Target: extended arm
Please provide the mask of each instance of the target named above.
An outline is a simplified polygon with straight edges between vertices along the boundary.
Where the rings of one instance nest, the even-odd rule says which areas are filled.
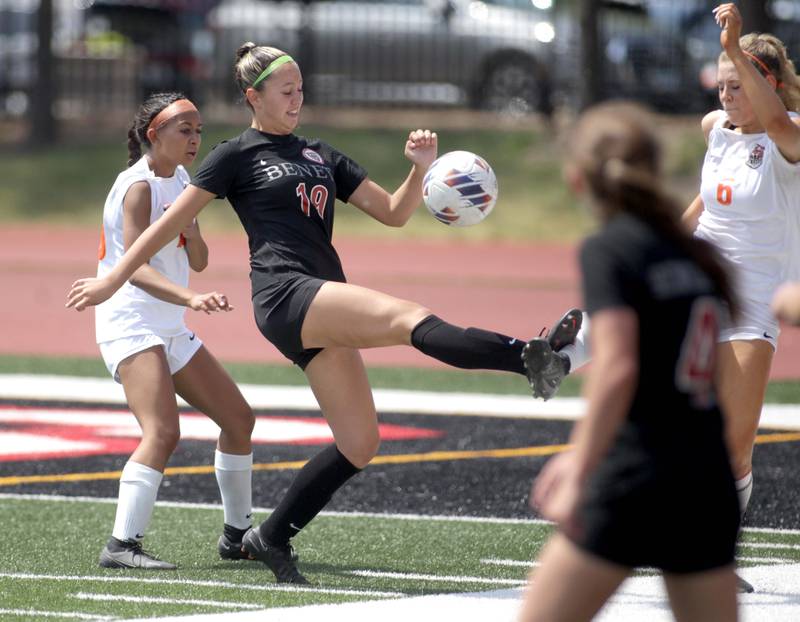
[[[800,162],[800,126],[788,116],[785,106],[776,93],[777,80],[775,76],[769,75],[765,77],[759,72],[741,48],[739,42],[742,25],[742,19],[737,7],[731,3],[721,5],[715,9],[715,16],[722,29],[720,39],[723,49],[736,68],[741,84],[758,120],[786,160],[793,163]]]
[[[413,164],[408,176],[395,192],[391,194],[367,177],[349,197],[349,202],[382,223],[391,226],[399,227],[405,225],[422,200],[422,180],[428,168],[436,157],[437,151],[437,135],[427,130],[417,130],[410,133],[405,146],[405,155]]]
[[[86,278],[75,281],[68,295],[66,307],[73,307],[80,312],[88,306],[96,305],[106,300],[116,291],[144,264],[161,248],[180,233],[215,195],[194,186],[189,185],[180,195],[165,214],[143,232],[130,247],[117,265],[102,278]]]

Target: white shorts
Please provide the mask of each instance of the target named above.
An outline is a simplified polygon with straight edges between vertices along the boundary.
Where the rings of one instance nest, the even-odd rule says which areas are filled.
[[[194,333],[187,331],[175,337],[161,337],[151,333],[122,338],[98,344],[103,359],[115,382],[121,383],[118,372],[118,368],[121,362],[133,355],[155,346],[163,346],[171,374],[175,374],[187,364],[203,344],[201,340]]]
[[[769,342],[776,351],[780,330],[779,325],[770,308],[769,304],[748,299],[740,299],[740,312],[734,323],[724,326],[720,332],[718,342],[725,342],[744,340],[763,340]]]

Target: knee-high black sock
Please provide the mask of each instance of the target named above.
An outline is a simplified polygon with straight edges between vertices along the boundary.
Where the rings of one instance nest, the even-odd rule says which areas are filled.
[[[487,369],[515,372],[525,375],[525,370],[521,355],[525,343],[515,338],[477,328],[461,328],[445,322],[432,314],[420,322],[413,330],[411,336],[412,345],[425,354],[456,367],[468,369]]]
[[[328,502],[336,491],[349,479],[360,471],[339,451],[335,444],[326,448],[315,456],[301,469],[285,495],[271,515],[258,528],[262,539],[277,545],[284,545],[316,516]]]

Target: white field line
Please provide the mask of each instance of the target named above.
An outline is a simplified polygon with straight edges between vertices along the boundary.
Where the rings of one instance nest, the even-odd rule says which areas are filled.
[[[58,618],[97,621],[106,621],[117,620],[118,618],[111,616],[105,616],[93,614],[89,614],[78,612],[63,612],[47,611],[31,609],[0,609],[0,615],[16,616],[37,617]]]
[[[450,392],[430,392],[386,389],[374,389],[373,394],[378,412],[400,412],[413,414],[473,415],[477,416],[572,420],[580,419],[585,411],[585,401],[581,398],[556,398],[545,402],[525,396]],[[95,378],[49,375],[15,374],[0,374],[0,399],[29,399],[126,404],[125,397],[121,386],[109,378]],[[273,386],[242,384],[238,387],[253,408],[301,410],[316,410],[319,406],[308,386]],[[784,430],[800,430],[800,405],[786,404],[766,404],[762,411],[760,427]],[[187,405],[180,399],[178,404]]]
[[[796,544],[765,543],[749,542],[739,542],[738,545],[741,548],[761,548],[766,549],[789,550],[800,550],[800,545]]]
[[[466,583],[474,583],[492,585],[504,585],[521,586],[527,583],[523,580],[501,579],[480,577],[439,575],[408,573],[390,572],[361,570],[348,572],[352,575],[371,578],[387,578],[391,579],[439,582]]]
[[[228,589],[276,592],[303,592],[335,595],[372,597],[377,598],[398,598],[406,595],[398,592],[326,588],[302,587],[289,584],[269,584],[261,585],[205,580],[199,580],[127,577],[56,575],[25,573],[0,573],[0,578],[7,578],[17,580],[50,581],[74,581],[83,582],[88,581],[106,583],[125,583],[196,586]]]
[[[539,563],[535,561],[512,560],[508,559],[502,559],[488,558],[486,559],[481,559],[480,563],[488,565],[493,565],[509,567],[524,567],[528,568],[534,566],[539,565]]]
[[[135,603],[160,604],[194,605],[211,607],[249,609],[252,610],[263,609],[263,605],[257,604],[253,604],[195,599],[177,599],[158,597],[136,596],[127,596],[116,594],[95,594],[80,592],[70,596],[73,598],[92,601],[119,601]]]
[[[792,559],[776,557],[743,556],[736,556],[736,561],[761,564],[795,564],[798,562]]]

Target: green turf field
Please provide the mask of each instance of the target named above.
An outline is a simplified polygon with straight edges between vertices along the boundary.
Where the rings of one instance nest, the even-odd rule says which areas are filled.
[[[276,585],[270,573],[259,562],[221,561],[216,554],[215,545],[221,521],[221,510],[210,507],[158,503],[147,540],[148,548],[180,566],[177,571],[123,572],[98,568],[95,561],[104,543],[108,526],[113,523],[114,503],[100,500],[1,496],[0,520],[5,532],[0,545],[0,619],[21,622],[38,622],[49,618],[116,619],[240,611],[294,605],[398,598],[422,594],[475,592],[522,586],[531,563],[551,529],[542,522],[482,519],[469,520],[353,514],[321,515],[295,541],[301,556],[300,568],[314,584],[306,589]],[[748,531],[739,551],[739,565],[800,563],[800,532]],[[32,539],[30,534],[46,534]]]
[[[228,611],[281,606],[387,598],[442,592],[451,593],[516,586],[524,581],[528,565],[550,529],[542,523],[515,521],[469,521],[417,519],[355,515],[320,516],[294,542],[301,556],[301,569],[314,585],[306,589],[276,585],[270,572],[261,563],[221,561],[216,554],[216,541],[221,525],[221,509],[157,505],[147,539],[147,548],[180,566],[177,572],[135,573],[101,569],[95,563],[114,518],[115,504],[88,500],[55,500],[0,497],[0,520],[6,534],[0,543],[0,609],[32,609],[54,612],[80,612],[99,616],[138,617]],[[39,622],[45,615],[33,613],[29,616],[14,616],[15,621]],[[486,560],[518,560],[519,565],[502,566]],[[45,538],[29,538],[30,533],[53,535]],[[150,597],[173,602],[145,602]],[[144,599],[129,603],[125,597]]]

